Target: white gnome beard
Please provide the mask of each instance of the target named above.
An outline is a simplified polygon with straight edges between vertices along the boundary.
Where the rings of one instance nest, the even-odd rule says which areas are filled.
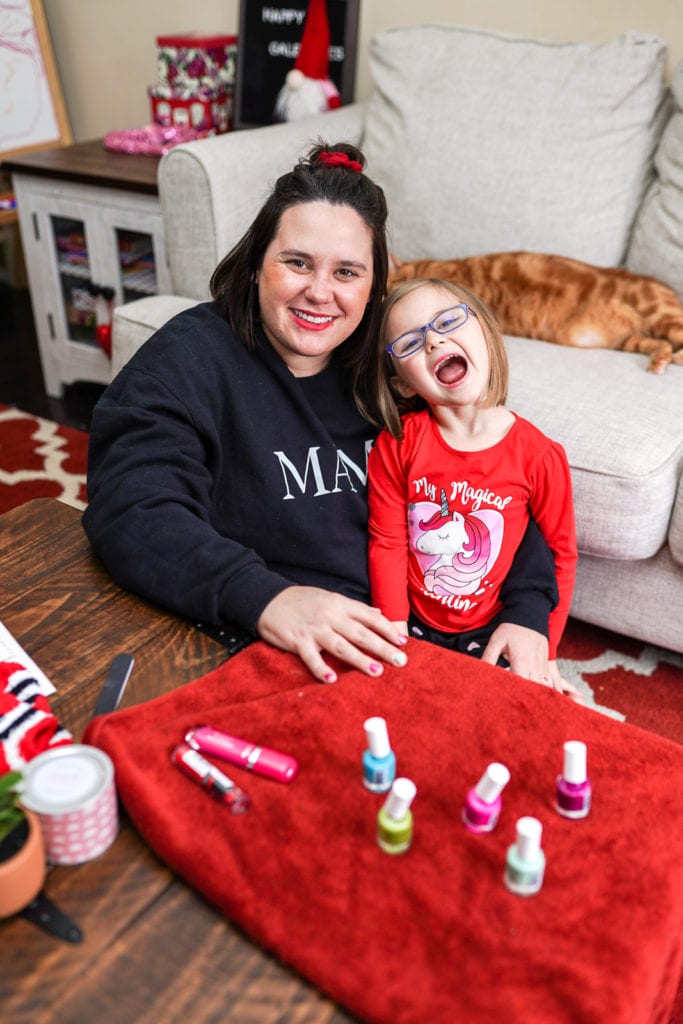
[[[325,112],[329,109],[327,84],[321,80],[313,79],[302,76],[296,88],[291,88],[287,82],[278,94],[275,106],[275,117],[281,121],[292,121]]]

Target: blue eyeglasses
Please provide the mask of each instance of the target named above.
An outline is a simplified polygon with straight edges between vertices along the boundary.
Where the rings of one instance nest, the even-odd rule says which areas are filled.
[[[471,311],[466,302],[442,311],[429,323],[406,333],[402,335],[387,346],[387,353],[399,359],[404,359],[418,352],[426,345],[427,333],[430,329],[439,334],[445,334],[457,329],[465,324]]]

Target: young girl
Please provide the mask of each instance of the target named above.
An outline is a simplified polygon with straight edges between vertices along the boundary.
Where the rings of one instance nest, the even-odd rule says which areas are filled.
[[[374,406],[381,412],[384,428],[369,458],[369,564],[373,603],[403,631],[479,657],[498,622],[501,589],[530,516],[536,520],[553,554],[560,601],[549,616],[549,675],[541,680],[568,692],[574,690],[561,680],[553,659],[570,609],[577,557],[570,471],[563,448],[504,406],[508,381],[508,363],[502,335],[490,311],[465,288],[433,279],[407,281],[389,296],[385,304],[374,374]]]

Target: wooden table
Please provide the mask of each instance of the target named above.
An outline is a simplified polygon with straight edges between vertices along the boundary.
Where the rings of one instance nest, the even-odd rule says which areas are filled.
[[[0,922],[0,1016],[4,1024],[85,1024],[119,1024],[123,1021],[152,1024],[223,1022],[234,1024],[349,1024],[352,1018],[252,943],[163,866],[122,815],[121,832],[111,848],[94,861],[80,866],[51,869],[44,890],[84,930],[84,942],[74,946],[52,937],[20,917]],[[225,661],[226,651],[192,626],[117,588],[93,554],[81,527],[79,512],[53,499],[38,499],[0,516],[0,619],[58,688],[49,700],[60,721],[78,739],[90,716],[113,655],[126,650],[136,661],[121,706],[136,704],[155,697],[208,672]]]

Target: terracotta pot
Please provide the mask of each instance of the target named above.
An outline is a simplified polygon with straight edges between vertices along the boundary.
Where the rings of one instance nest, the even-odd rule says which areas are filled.
[[[20,911],[32,901],[42,888],[46,875],[46,862],[42,830],[39,819],[33,812],[25,811],[29,827],[25,842],[10,858],[0,863],[0,918],[8,917]]]

